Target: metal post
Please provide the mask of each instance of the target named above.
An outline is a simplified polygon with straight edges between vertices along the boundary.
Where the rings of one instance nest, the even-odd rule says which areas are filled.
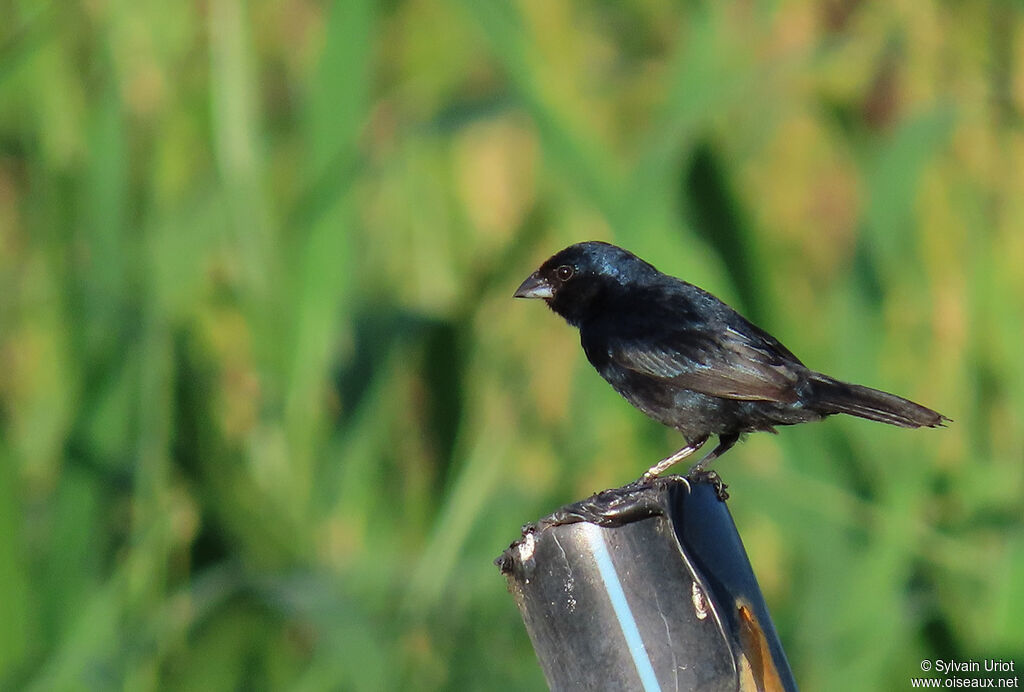
[[[562,509],[523,529],[523,535],[496,560],[517,603],[551,690],[681,690],[777,691],[796,692],[797,688],[725,500],[724,485],[713,475],[694,481],[675,476],[603,492]]]

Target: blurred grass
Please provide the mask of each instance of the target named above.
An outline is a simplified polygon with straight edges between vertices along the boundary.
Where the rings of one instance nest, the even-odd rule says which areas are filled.
[[[544,257],[577,239],[610,239],[730,300],[820,370],[920,399],[956,420],[947,430],[912,433],[848,419],[751,438],[723,462],[734,513],[804,689],[902,689],[923,660],[1024,656],[1024,227],[1024,47],[1021,9],[1012,3],[787,3],[343,2],[212,0],[209,4],[5,3],[0,24],[0,568],[0,687],[7,689],[535,689],[544,684],[517,614],[491,561],[521,524],[593,490],[628,481],[680,440],[626,406],[585,364],[574,333],[540,306],[512,303],[511,290]]]

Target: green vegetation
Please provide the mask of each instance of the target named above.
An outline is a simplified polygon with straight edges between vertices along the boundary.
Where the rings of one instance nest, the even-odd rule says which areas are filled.
[[[904,689],[924,658],[1024,657],[1024,15],[1014,2],[669,2],[342,0],[52,3],[11,0],[0,5],[0,689],[121,689],[539,689],[544,683],[516,609],[491,561],[528,522],[563,503],[632,479],[681,440],[627,406],[585,363],[574,332],[540,305],[510,299],[518,282],[549,254],[578,239],[609,239],[727,299],[780,338],[813,368],[911,397],[955,419],[947,430],[903,431],[849,418],[752,437],[722,460],[733,510],[799,682],[806,690]]]

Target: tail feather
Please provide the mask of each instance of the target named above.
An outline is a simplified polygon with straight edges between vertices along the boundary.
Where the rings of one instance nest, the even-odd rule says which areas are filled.
[[[907,428],[930,427],[941,427],[949,419],[933,410],[901,397],[868,387],[842,382],[816,372],[811,379],[813,398],[813,408],[823,414],[843,413]]]

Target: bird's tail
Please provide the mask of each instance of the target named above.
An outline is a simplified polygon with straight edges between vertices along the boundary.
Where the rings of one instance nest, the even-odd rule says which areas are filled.
[[[898,396],[863,386],[842,382],[815,372],[811,379],[814,404],[813,408],[823,414],[843,413],[907,428],[930,427],[940,427],[949,419],[935,411]]]

